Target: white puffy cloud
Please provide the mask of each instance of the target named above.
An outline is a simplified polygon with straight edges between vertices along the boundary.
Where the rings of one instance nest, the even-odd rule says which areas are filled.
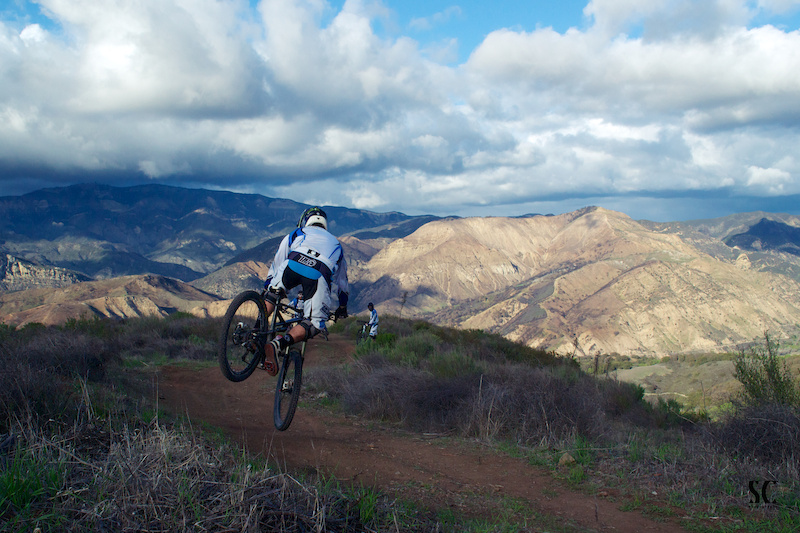
[[[0,171],[5,180],[33,179],[37,173],[104,171],[104,176],[178,181],[290,197],[299,201],[411,212],[508,214],[599,199],[619,207],[625,197],[725,194],[765,196],[800,194],[800,174],[795,158],[800,117],[800,33],[771,25],[749,26],[758,14],[794,11],[800,0],[652,0],[590,0],[584,11],[591,22],[585,29],[516,31],[501,29],[489,34],[463,65],[436,62],[430,48],[404,36],[384,37],[372,29],[376,21],[390,18],[389,8],[376,1],[348,0],[337,13],[325,0],[262,0],[254,11],[246,0],[39,0],[53,23],[0,21]],[[453,10],[437,15],[441,18],[460,15]]]
[[[39,24],[32,24],[27,26],[20,32],[19,36],[23,43],[34,45],[43,41],[47,38],[47,34]]]

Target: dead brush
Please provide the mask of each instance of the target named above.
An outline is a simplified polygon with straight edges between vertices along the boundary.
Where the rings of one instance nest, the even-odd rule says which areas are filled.
[[[59,482],[38,493],[38,499],[25,509],[0,505],[0,519],[14,530],[32,530],[43,523],[59,524],[57,529],[84,531],[269,531],[282,532],[321,531],[362,532],[370,526],[361,522],[357,509],[343,492],[334,490],[320,491],[312,484],[247,461],[240,450],[227,445],[213,446],[187,427],[169,427],[156,423],[146,427],[123,428],[118,431],[86,425],[59,438],[45,437],[32,426],[15,428],[19,443],[16,452],[29,465],[59,465]],[[391,501],[383,497],[380,503],[387,523],[391,522]]]
[[[767,477],[800,486],[800,407],[774,404],[746,407],[715,427],[711,436],[716,445],[730,456],[737,458],[751,475],[755,475],[755,469],[761,477]]]

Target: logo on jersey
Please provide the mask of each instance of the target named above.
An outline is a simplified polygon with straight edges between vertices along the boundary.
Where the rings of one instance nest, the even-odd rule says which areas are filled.
[[[301,264],[305,265],[312,268],[316,268],[318,262],[314,259],[311,258],[304,255],[300,255],[294,259],[296,261]]]

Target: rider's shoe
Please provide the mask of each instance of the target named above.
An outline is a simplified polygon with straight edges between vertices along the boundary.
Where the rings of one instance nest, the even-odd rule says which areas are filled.
[[[278,372],[278,364],[276,355],[280,350],[280,344],[277,338],[268,343],[264,346],[264,360],[261,366],[271,376],[275,376]]]

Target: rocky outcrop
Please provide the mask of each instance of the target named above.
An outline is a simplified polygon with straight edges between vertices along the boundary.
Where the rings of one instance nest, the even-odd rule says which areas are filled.
[[[43,266],[23,260],[8,254],[0,253],[0,292],[9,292],[44,287],[64,287],[77,282],[90,280],[87,276],[66,269],[50,266]]]

